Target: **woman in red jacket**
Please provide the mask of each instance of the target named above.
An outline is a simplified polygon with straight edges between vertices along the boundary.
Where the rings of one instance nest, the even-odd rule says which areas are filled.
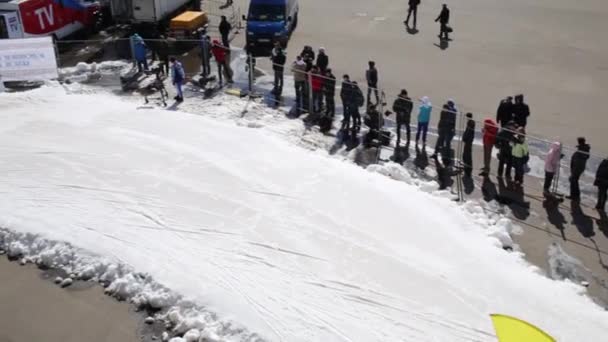
[[[319,68],[316,66],[314,66],[311,71],[311,87],[313,95],[313,113],[319,113],[321,112],[323,88],[324,80]]]
[[[224,75],[228,83],[232,83],[232,73],[229,66],[229,49],[221,45],[220,40],[214,40],[213,45],[211,50],[214,57],[218,66],[218,75],[220,88],[222,85],[222,76]]]
[[[498,130],[498,126],[493,120],[488,118],[484,120],[484,126],[482,130],[483,134],[484,161],[484,166],[480,175],[486,178],[490,173],[490,169],[492,153],[492,150],[495,143]]]

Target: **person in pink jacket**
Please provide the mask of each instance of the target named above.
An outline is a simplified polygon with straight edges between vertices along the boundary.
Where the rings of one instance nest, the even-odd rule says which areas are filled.
[[[560,142],[553,142],[549,151],[545,159],[545,169],[544,192],[545,195],[549,194],[550,189],[556,172],[558,172],[560,167],[560,161],[563,156],[562,151],[562,146]]]

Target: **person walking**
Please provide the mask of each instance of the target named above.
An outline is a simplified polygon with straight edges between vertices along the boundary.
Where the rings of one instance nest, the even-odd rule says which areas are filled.
[[[175,57],[170,57],[171,66],[171,70],[172,84],[176,87],[177,93],[176,97],[174,99],[178,102],[183,102],[183,94],[182,87],[185,80],[185,73],[181,62],[177,61]]]
[[[329,65],[329,59],[328,55],[327,55],[324,47],[320,47],[319,50],[316,61],[316,65],[320,70],[323,74],[326,71]]]
[[[464,144],[463,149],[463,153],[462,158],[465,177],[470,178],[472,177],[473,163],[472,153],[473,143],[475,135],[475,121],[473,120],[473,116],[470,112],[466,114],[467,121],[465,130],[462,136],[462,140]]]
[[[346,131],[350,129],[350,120],[354,105],[354,91],[353,84],[351,83],[349,75],[343,75],[343,80],[341,86],[341,91],[340,95],[343,107],[343,117],[341,129]]]
[[[498,156],[499,163],[497,173],[497,178],[503,178],[505,175],[509,180],[511,177],[511,172],[513,165],[513,158],[512,154],[513,146],[516,141],[515,133],[516,133],[515,123],[511,122],[501,129],[496,138],[495,146],[498,150]]]
[[[443,4],[442,9],[439,15],[435,20],[435,22],[439,22],[440,24],[440,33],[438,37],[442,40],[449,40],[449,33],[450,29],[448,25],[449,24],[450,16],[450,11],[447,5],[448,4]]]
[[[484,161],[484,165],[480,174],[480,176],[487,177],[489,176],[491,169],[491,165],[492,151],[497,137],[498,131],[498,127],[496,123],[492,119],[488,118],[484,120],[484,126],[482,130],[483,138]]]
[[[523,185],[524,179],[525,165],[527,164],[529,157],[529,149],[523,129],[519,127],[516,141],[511,152],[513,159],[513,164],[515,171],[515,184],[519,186]]]
[[[525,131],[527,125],[527,121],[530,114],[530,110],[528,105],[524,101],[524,95],[520,94],[520,95],[515,96],[515,103],[513,107],[513,118],[518,127],[523,127]]]
[[[410,134],[411,129],[410,125],[411,121],[411,113],[413,108],[413,104],[411,99],[408,95],[407,89],[403,89],[398,96],[393,105],[393,110],[396,116],[396,136],[397,134],[396,148],[399,148],[400,143],[401,139],[401,132],[402,126],[405,126],[406,132],[406,146],[409,146],[410,142]]]
[[[579,182],[580,178],[585,171],[587,162],[589,158],[590,154],[590,145],[586,144],[586,140],[584,137],[580,137],[576,140],[578,140],[577,151],[574,152],[571,158],[571,162],[570,167],[571,174],[569,179],[570,185],[570,195],[566,197],[571,200],[576,202],[580,201],[580,193]]]
[[[597,204],[595,208],[600,211],[605,212],[605,208],[608,192],[608,157],[601,162],[601,163],[597,170],[594,185],[598,187],[598,197]]]
[[[409,27],[409,23],[411,15],[413,14],[413,28],[416,29],[417,25],[417,9],[420,3],[420,0],[409,0],[409,4],[408,13],[406,20],[404,22],[407,27]]]
[[[227,61],[228,56],[226,48],[223,46],[221,44],[218,40],[213,40],[212,53],[216,61],[218,69],[219,86],[222,87],[223,83],[223,75],[226,79],[227,83],[232,83],[232,76]]]
[[[203,70],[203,77],[207,77],[211,72],[210,61],[212,53],[211,52],[212,46],[211,41],[209,36],[205,34],[203,34],[201,38],[201,59]]]
[[[559,171],[560,165],[560,161],[563,156],[562,151],[562,146],[560,142],[553,142],[550,149],[545,158],[545,176],[543,190],[544,197],[548,197],[550,194],[551,185],[552,185],[555,174]]]
[[[332,118],[332,120],[335,115],[335,96],[336,78],[333,74],[331,69],[327,68],[324,75],[325,79],[324,80],[324,88],[323,90],[325,98],[326,108],[326,115]]]
[[[359,109],[361,107],[365,104],[365,99],[362,91],[356,81],[353,81],[353,106],[351,106],[352,111],[351,116],[352,114],[353,126],[353,131],[359,132],[361,128],[361,115]]]
[[[378,105],[379,101],[378,78],[378,71],[375,65],[375,61],[369,61],[368,64],[369,68],[366,72],[366,79],[368,87],[367,98],[367,106],[371,105],[370,104],[370,98],[373,91],[376,99],[376,105]]]
[[[229,35],[232,28],[231,24],[227,21],[226,15],[222,15],[221,17],[221,21],[219,25],[219,29],[221,36],[223,48],[224,47],[227,49],[231,48],[230,47]]]
[[[509,96],[502,100],[499,105],[497,111],[496,119],[496,123],[500,124],[501,127],[503,127],[509,123],[514,120],[513,115],[514,104],[513,103],[513,96]]]
[[[315,65],[311,71],[311,85],[310,87],[312,91],[313,99],[313,113],[321,113],[322,107],[323,86],[324,86],[323,82],[323,78],[318,67]]]
[[[139,34],[135,33],[131,38],[131,42],[133,54],[139,71],[140,72],[149,70],[147,59],[147,46],[142,38]]]
[[[419,113],[417,119],[416,147],[418,143],[421,137],[422,138],[423,146],[424,147],[426,146],[426,142],[428,127],[430,121],[432,109],[432,105],[429,98],[426,96],[421,97],[421,104],[419,109]]]
[[[296,113],[300,114],[304,106],[303,102],[307,100],[304,97],[304,90],[307,80],[306,65],[303,60],[302,56],[297,56],[296,61],[293,62],[291,70],[293,74],[295,90],[296,98],[295,104],[296,108]]]
[[[274,87],[272,92],[277,96],[281,96],[284,82],[284,66],[286,62],[286,55],[283,49],[277,43],[277,45],[272,56],[273,69],[274,73]]]
[[[451,145],[455,132],[457,111],[453,100],[449,100],[443,107],[438,125],[438,136],[435,149],[435,154],[441,153],[446,161],[446,165],[451,164]]]

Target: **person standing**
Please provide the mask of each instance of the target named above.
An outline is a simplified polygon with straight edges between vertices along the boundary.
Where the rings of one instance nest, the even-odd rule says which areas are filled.
[[[595,208],[600,211],[605,211],[605,207],[608,193],[608,157],[601,162],[601,163],[597,170],[594,185],[598,187],[598,199],[597,204]]]
[[[286,62],[286,56],[282,48],[278,44],[274,51],[272,58],[273,67],[274,75],[274,84],[273,93],[277,96],[281,96],[283,87],[284,79],[284,66]]]
[[[409,0],[409,7],[408,12],[407,19],[404,21],[405,25],[409,27],[409,23],[411,15],[413,14],[413,28],[416,29],[417,25],[417,8],[420,3],[420,0]]]
[[[513,121],[513,108],[514,110],[513,97],[509,96],[502,100],[499,105],[497,111],[496,119],[496,123],[500,124],[501,127],[503,127],[512,121]]]
[[[590,155],[590,145],[586,144],[586,139],[583,137],[579,137],[578,140],[577,151],[574,152],[571,158],[570,171],[571,169],[571,175],[569,179],[570,185],[570,196],[566,197],[576,202],[580,201],[580,193],[579,182],[580,178],[585,171],[587,161]]]
[[[515,135],[516,129],[515,124],[511,122],[501,129],[496,138],[495,144],[498,151],[498,158],[499,162],[497,174],[497,178],[503,178],[505,175],[509,180],[511,177],[511,172],[513,165],[513,158],[512,154],[513,146],[516,141]]]
[[[232,79],[230,70],[227,63],[227,55],[226,49],[222,46],[218,40],[214,40],[213,43],[212,52],[215,59],[218,67],[218,72],[219,84],[220,88],[223,84],[223,76],[225,76],[227,82],[232,84]]]
[[[333,74],[331,69],[327,68],[324,75],[325,79],[324,80],[324,92],[326,107],[326,115],[332,118],[332,120],[335,115],[335,96],[336,78]]]
[[[401,132],[402,126],[405,126],[406,132],[406,146],[409,146],[410,142],[410,133],[411,129],[410,125],[411,121],[411,113],[413,108],[413,104],[411,99],[408,95],[407,89],[403,89],[397,98],[394,102],[393,106],[393,110],[396,115],[396,136],[397,134],[396,148],[398,148],[400,144],[401,138]]]
[[[349,76],[345,74],[341,85],[341,91],[340,95],[343,107],[343,117],[341,129],[346,131],[350,129],[350,120],[354,105],[354,89]]]
[[[161,70],[164,75],[169,75],[170,64],[169,55],[169,51],[170,47],[169,42],[165,36],[161,35],[160,40],[158,46],[157,54],[160,62],[160,66]]]
[[[229,35],[232,28],[231,24],[227,21],[226,15],[222,15],[221,17],[221,21],[219,25],[219,30],[221,35],[222,41],[222,45],[227,49],[231,48],[230,47]]]
[[[451,145],[455,132],[457,110],[453,101],[454,100],[449,100],[443,107],[438,125],[438,137],[435,149],[435,154],[441,153],[447,161],[446,164],[451,164]]]
[[[462,158],[465,177],[470,178],[472,177],[473,163],[472,153],[473,143],[475,135],[475,122],[472,113],[467,113],[466,115],[467,121],[465,130],[462,136],[462,140],[464,144]]]
[[[524,101],[524,95],[520,94],[520,95],[515,96],[515,103],[513,107],[513,117],[516,124],[520,127],[526,128],[527,124],[528,117],[530,116],[530,110],[528,105]]]
[[[523,184],[524,180],[524,176],[525,166],[527,164],[529,157],[529,148],[525,136],[524,132],[522,128],[518,128],[518,134],[514,145],[511,152],[513,159],[513,163],[515,170],[515,184],[519,186]]]
[[[551,186],[555,175],[559,171],[560,165],[560,161],[563,156],[562,153],[562,147],[560,142],[553,142],[549,151],[545,159],[545,176],[543,189],[543,193],[546,198],[550,193]]]
[[[375,61],[368,61],[369,68],[366,72],[366,78],[368,87],[367,98],[367,106],[371,105],[370,104],[370,98],[373,91],[376,99],[376,105],[378,105],[379,101],[378,78],[378,71],[375,65]]]
[[[316,65],[311,71],[311,85],[310,87],[312,91],[313,99],[313,107],[312,109],[313,113],[320,113],[322,109],[323,83],[323,79],[319,69]]]
[[[175,57],[170,58],[171,65],[171,69],[172,83],[176,87],[177,93],[175,100],[178,102],[183,102],[183,94],[182,87],[185,80],[185,73],[181,62],[177,61]]]
[[[296,105],[296,113],[300,114],[303,108],[303,102],[307,100],[304,99],[304,90],[307,80],[306,65],[301,56],[297,56],[296,61],[292,64],[292,68],[291,70],[293,74],[296,97],[295,107]]]
[[[438,37],[442,40],[449,40],[449,26],[448,26],[450,18],[450,11],[447,5],[448,4],[443,4],[442,10],[441,11],[439,15],[435,20],[435,22],[439,22],[440,24],[440,33]]]
[[[203,71],[203,76],[206,77],[211,73],[210,61],[211,57],[211,50],[212,46],[211,41],[209,36],[205,34],[203,34],[201,40],[201,56]]]
[[[134,58],[136,62],[139,72],[145,71],[149,70],[147,59],[147,47],[143,39],[139,34],[135,33],[131,38],[131,42]]]
[[[319,50],[316,61],[316,65],[320,70],[323,74],[326,71],[329,65],[329,58],[327,55],[324,47],[320,47]]]
[[[362,91],[355,80],[352,84],[353,90],[353,106],[351,106],[352,113],[351,114],[353,122],[353,131],[359,132],[361,128],[361,115],[359,109],[361,107],[365,104],[365,100]]]
[[[315,53],[311,46],[306,45],[301,53],[301,55],[306,65],[306,72],[310,71],[312,68],[314,64],[315,58]]]
[[[491,170],[491,164],[492,152],[496,139],[498,131],[498,126],[492,119],[488,118],[484,120],[484,126],[482,130],[483,136],[484,163],[484,166],[479,176],[488,177]]]
[[[423,147],[426,147],[426,142],[428,127],[430,121],[432,109],[432,105],[429,98],[426,96],[421,97],[421,103],[417,120],[416,147],[420,139],[422,136]]]

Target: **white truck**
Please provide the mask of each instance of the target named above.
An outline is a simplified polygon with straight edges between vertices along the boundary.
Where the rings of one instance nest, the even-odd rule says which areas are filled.
[[[187,9],[200,9],[200,0],[110,0],[111,11],[114,21],[121,23],[140,24],[156,24],[167,23],[173,16],[182,12]]]

